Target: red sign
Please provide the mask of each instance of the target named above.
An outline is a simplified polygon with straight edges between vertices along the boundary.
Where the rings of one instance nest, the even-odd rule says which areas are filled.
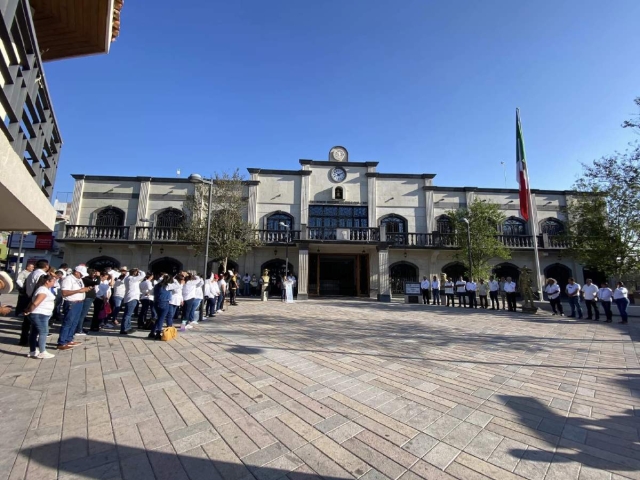
[[[45,250],[51,250],[53,246],[53,241],[54,239],[52,234],[38,234],[36,238],[35,247],[36,249]]]

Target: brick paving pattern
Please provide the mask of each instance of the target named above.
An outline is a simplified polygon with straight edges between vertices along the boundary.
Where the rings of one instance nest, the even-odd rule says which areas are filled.
[[[84,338],[85,344],[70,351],[56,352],[55,360],[26,359],[27,349],[15,346],[20,320],[0,318],[3,334],[0,350],[0,405],[3,427],[0,431],[0,478],[5,479],[261,479],[486,479],[640,479],[640,367],[638,362],[640,326],[634,319],[629,326],[560,319],[546,315],[529,316],[412,305],[322,300],[287,305],[248,300],[171,342],[148,341],[144,331],[125,338],[112,332]]]

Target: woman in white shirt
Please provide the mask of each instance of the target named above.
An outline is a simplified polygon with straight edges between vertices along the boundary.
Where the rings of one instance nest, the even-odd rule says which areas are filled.
[[[617,287],[613,293],[613,298],[620,312],[621,321],[617,323],[628,324],[628,319],[627,308],[630,302],[628,298],[628,291],[622,282],[618,282],[616,286]]]
[[[564,316],[563,308],[560,297],[561,293],[561,289],[559,285],[556,280],[552,278],[548,278],[546,283],[545,290],[544,290],[547,295],[554,315]]]
[[[29,341],[30,351],[28,355],[29,358],[46,359],[55,357],[46,351],[46,342],[48,331],[48,323],[54,309],[56,297],[52,291],[56,281],[56,277],[52,275],[46,274],[40,277],[37,283],[31,302],[23,313],[30,315],[31,327],[29,337]]]
[[[599,289],[597,297],[602,305],[605,313],[606,319],[606,323],[612,323],[612,312],[611,308],[613,293],[611,289],[606,282],[603,282],[600,289]]]
[[[217,309],[217,304],[218,298],[220,291],[217,281],[217,275],[212,275],[210,279],[205,283],[205,296],[207,300],[206,306],[205,317],[211,317],[215,316]]]

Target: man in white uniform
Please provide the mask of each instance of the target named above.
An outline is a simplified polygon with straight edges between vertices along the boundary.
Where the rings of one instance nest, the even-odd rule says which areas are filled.
[[[598,296],[598,287],[594,284],[593,284],[591,279],[586,279],[586,282],[582,289],[583,295],[587,309],[587,319],[592,320],[599,321],[600,316],[599,309],[597,304]]]

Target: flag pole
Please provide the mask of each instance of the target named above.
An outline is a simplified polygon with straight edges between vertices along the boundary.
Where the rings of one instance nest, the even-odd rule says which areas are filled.
[[[529,215],[530,229],[533,237],[534,259],[534,271],[536,279],[536,291],[539,300],[542,300],[543,285],[540,267],[538,239],[537,224],[537,208],[534,212],[534,205],[532,201],[531,185],[530,183],[528,169],[528,163],[525,159],[526,165],[525,171],[527,188],[528,192],[527,199]],[[520,121],[519,112],[519,107],[516,111],[518,122]],[[522,145],[523,153],[524,156],[524,145]]]

